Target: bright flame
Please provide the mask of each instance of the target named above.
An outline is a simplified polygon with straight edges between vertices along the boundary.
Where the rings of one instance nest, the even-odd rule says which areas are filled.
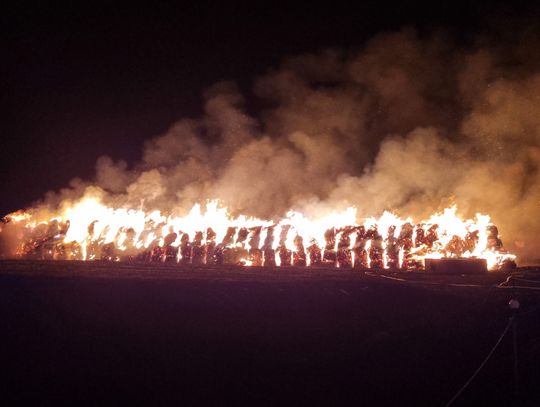
[[[356,208],[350,207],[341,212],[334,212],[315,218],[308,218],[301,212],[289,211],[283,219],[277,222],[242,216],[234,217],[217,201],[210,201],[203,207],[197,203],[184,217],[167,216],[158,211],[146,212],[141,209],[112,208],[103,204],[99,196],[88,195],[65,207],[59,214],[49,219],[36,219],[29,213],[19,211],[6,217],[13,225],[24,226],[24,233],[20,237],[19,256],[27,256],[89,260],[103,258],[114,260],[150,259],[194,262],[201,258],[201,263],[231,261],[246,265],[267,264],[281,265],[282,259],[296,258],[299,263],[309,265],[314,261],[309,254],[308,246],[317,246],[323,254],[325,264],[333,264],[339,267],[356,265],[363,261],[363,266],[423,268],[425,258],[485,258],[489,269],[495,269],[506,262],[515,260],[515,256],[504,251],[496,230],[487,215],[477,214],[474,219],[463,220],[458,214],[456,206],[449,207],[416,224],[410,218],[402,219],[390,212],[384,212],[380,218],[368,218],[358,224]],[[347,254],[347,262],[339,257]],[[43,249],[44,245],[48,247],[45,255]]]

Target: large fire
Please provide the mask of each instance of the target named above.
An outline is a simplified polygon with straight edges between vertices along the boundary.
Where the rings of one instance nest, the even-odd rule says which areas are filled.
[[[411,218],[403,219],[387,211],[379,218],[369,218],[357,223],[357,212],[354,207],[314,219],[305,217],[301,212],[290,211],[280,221],[271,221],[242,216],[234,217],[216,201],[209,201],[203,208],[197,203],[185,217],[166,216],[160,212],[108,207],[97,196],[86,196],[62,209],[56,216],[41,220],[30,212],[16,212],[4,217],[4,232],[11,228],[15,231],[16,249],[11,255],[16,257],[44,259],[131,261],[166,262],[188,264],[233,264],[251,266],[332,266],[340,268],[423,270],[425,258],[484,258],[492,271],[513,263],[516,257],[505,251],[497,229],[487,215],[477,214],[474,219],[464,220],[458,216],[456,206],[449,207],[425,220],[415,223]]]

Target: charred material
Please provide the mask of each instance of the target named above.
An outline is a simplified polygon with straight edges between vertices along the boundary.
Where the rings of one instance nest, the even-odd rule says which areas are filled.
[[[499,236],[498,228],[494,225],[490,225],[487,229],[487,249],[496,252],[503,253],[507,252],[504,249],[502,241]],[[511,270],[516,269],[517,265],[514,260],[510,259],[505,259],[498,267],[499,270]]]
[[[503,248],[503,244],[501,239],[499,238],[499,234],[498,229],[496,226],[492,225],[487,227],[487,234],[488,232],[487,241],[487,248],[491,250],[500,250]]]
[[[413,248],[413,236],[414,230],[413,225],[407,222],[402,226],[398,240],[399,249],[403,254],[403,258],[401,268],[407,270],[411,270],[417,267],[417,263],[414,259],[411,252]]]
[[[480,231],[476,230],[474,231],[468,232],[466,236],[465,237],[465,248],[469,253],[473,253],[475,248],[477,245],[479,241],[479,232]]]
[[[236,264],[236,251],[234,247],[235,237],[237,231],[237,227],[228,227],[226,234],[222,241],[216,248],[216,254],[220,255],[220,259],[216,264]]]
[[[163,261],[167,263],[176,263],[178,256],[178,247],[172,245],[177,241],[178,234],[172,231],[164,237],[163,250]]]
[[[322,255],[321,250],[317,244],[316,240],[312,239],[307,249],[309,260],[311,266],[321,266],[322,264]]]
[[[137,252],[136,243],[136,238],[137,234],[133,228],[128,228],[122,232],[124,238],[122,250],[121,260],[126,261],[132,261],[136,259]]]
[[[439,225],[435,224],[434,224],[430,226],[426,235],[425,242],[426,246],[430,249],[432,249],[439,238],[438,235],[438,231]]]
[[[414,246],[418,248],[424,246],[426,243],[426,235],[422,224],[417,224],[416,229]]]
[[[354,261],[353,267],[357,269],[368,269],[368,254],[366,248],[367,241],[365,227],[360,225],[356,230],[355,244],[353,245]]]
[[[191,261],[191,251],[192,249],[189,236],[187,233],[183,233],[180,242],[179,251],[180,249],[180,262],[183,264],[189,264]]]
[[[352,261],[352,256],[350,247],[351,245],[351,241],[350,234],[353,233],[354,229],[353,227],[347,227],[340,231],[338,244],[337,249],[337,266],[340,268],[350,268],[353,266]]]
[[[248,261],[254,266],[263,266],[263,255],[261,250],[259,249],[262,229],[262,227],[255,227],[251,229],[250,236],[248,244],[249,248]]]
[[[323,263],[327,265],[335,265],[337,260],[336,245],[336,233],[334,227],[326,231],[324,235],[325,241],[325,246],[323,256]]]
[[[197,265],[204,264],[205,260],[205,247],[203,243],[203,232],[199,231],[195,233],[194,239],[192,245],[192,252],[191,256],[192,260],[192,264]]]
[[[105,244],[101,246],[101,260],[112,261],[116,260],[115,246],[113,242],[111,242]]]
[[[263,256],[263,266],[272,267],[276,265],[275,254],[275,250],[273,249],[274,237],[274,227],[272,226],[267,229],[267,234],[264,241],[262,248]]]
[[[294,240],[295,249],[293,253],[293,265],[296,266],[306,266],[306,254],[303,242],[303,238],[299,235],[297,235]]]
[[[460,258],[466,249],[466,242],[455,234],[444,248],[445,257],[452,258]]]
[[[247,241],[249,234],[249,230],[246,228],[240,228],[237,236],[234,248],[231,251],[231,255],[230,264],[244,264],[245,260],[248,256],[248,251],[246,248]]]
[[[150,253],[150,261],[153,262],[158,262],[162,261],[162,257],[164,253],[164,251],[161,246],[156,246],[154,247],[153,247]]]
[[[215,264],[215,260],[216,260],[215,256],[216,242],[216,234],[212,228],[207,228],[206,234],[205,255],[205,264]]]
[[[287,236],[290,229],[290,225],[287,225],[281,228],[279,243],[278,247],[278,251],[280,259],[280,266],[290,266],[292,261],[292,251],[287,248]]]
[[[382,269],[384,266],[384,260],[383,258],[384,254],[383,243],[383,239],[378,230],[376,226],[372,226],[366,233],[366,238],[370,240],[371,243],[368,251],[370,262],[370,268],[375,269]]]
[[[399,268],[399,247],[398,240],[395,236],[396,227],[391,225],[388,229],[386,241],[386,251],[387,267],[390,269],[395,269]]]

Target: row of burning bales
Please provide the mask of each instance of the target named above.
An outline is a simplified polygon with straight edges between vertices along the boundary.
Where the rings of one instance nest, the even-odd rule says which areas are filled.
[[[369,227],[361,226],[330,227],[324,233],[324,243],[313,238],[307,241],[289,225],[277,225],[246,227],[228,227],[223,238],[219,240],[217,234],[211,227],[192,233],[174,231],[172,225],[153,225],[138,233],[131,227],[119,227],[113,240],[106,237],[111,233],[107,227],[96,233],[96,220],[87,225],[87,236],[83,242],[66,241],[71,222],[54,220],[25,229],[26,235],[22,237],[16,255],[28,259],[81,260],[94,260],[174,263],[200,265],[241,265],[271,267],[278,266],[320,266],[344,268],[417,270],[424,268],[424,259],[430,257],[456,258],[469,257],[478,250],[478,244],[486,245],[480,250],[500,255],[500,259],[489,268],[501,268],[513,263],[514,256],[506,255],[496,226],[490,224],[486,228],[487,239],[480,239],[480,230],[471,230],[463,237],[455,235],[442,241],[438,223],[432,225],[405,223],[397,227],[393,225],[388,227],[383,238],[376,224]],[[11,222],[8,217],[3,219],[4,224]]]

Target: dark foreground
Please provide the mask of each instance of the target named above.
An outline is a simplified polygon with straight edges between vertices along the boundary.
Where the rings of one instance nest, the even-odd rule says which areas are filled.
[[[483,276],[387,275],[404,281],[356,272],[329,270],[254,270],[237,268],[199,269],[161,266],[63,262],[4,262],[0,262],[0,296],[2,396],[5,405],[35,403],[50,405],[65,402],[80,404],[273,405],[365,405],[444,405],[467,380],[487,354],[509,321],[508,299],[517,296],[522,305],[517,327],[519,388],[515,395],[511,330],[486,366],[454,405],[536,405],[540,404],[540,290],[494,288],[509,275],[500,273]],[[530,271],[522,277],[531,280],[527,285],[540,288],[540,274]]]

